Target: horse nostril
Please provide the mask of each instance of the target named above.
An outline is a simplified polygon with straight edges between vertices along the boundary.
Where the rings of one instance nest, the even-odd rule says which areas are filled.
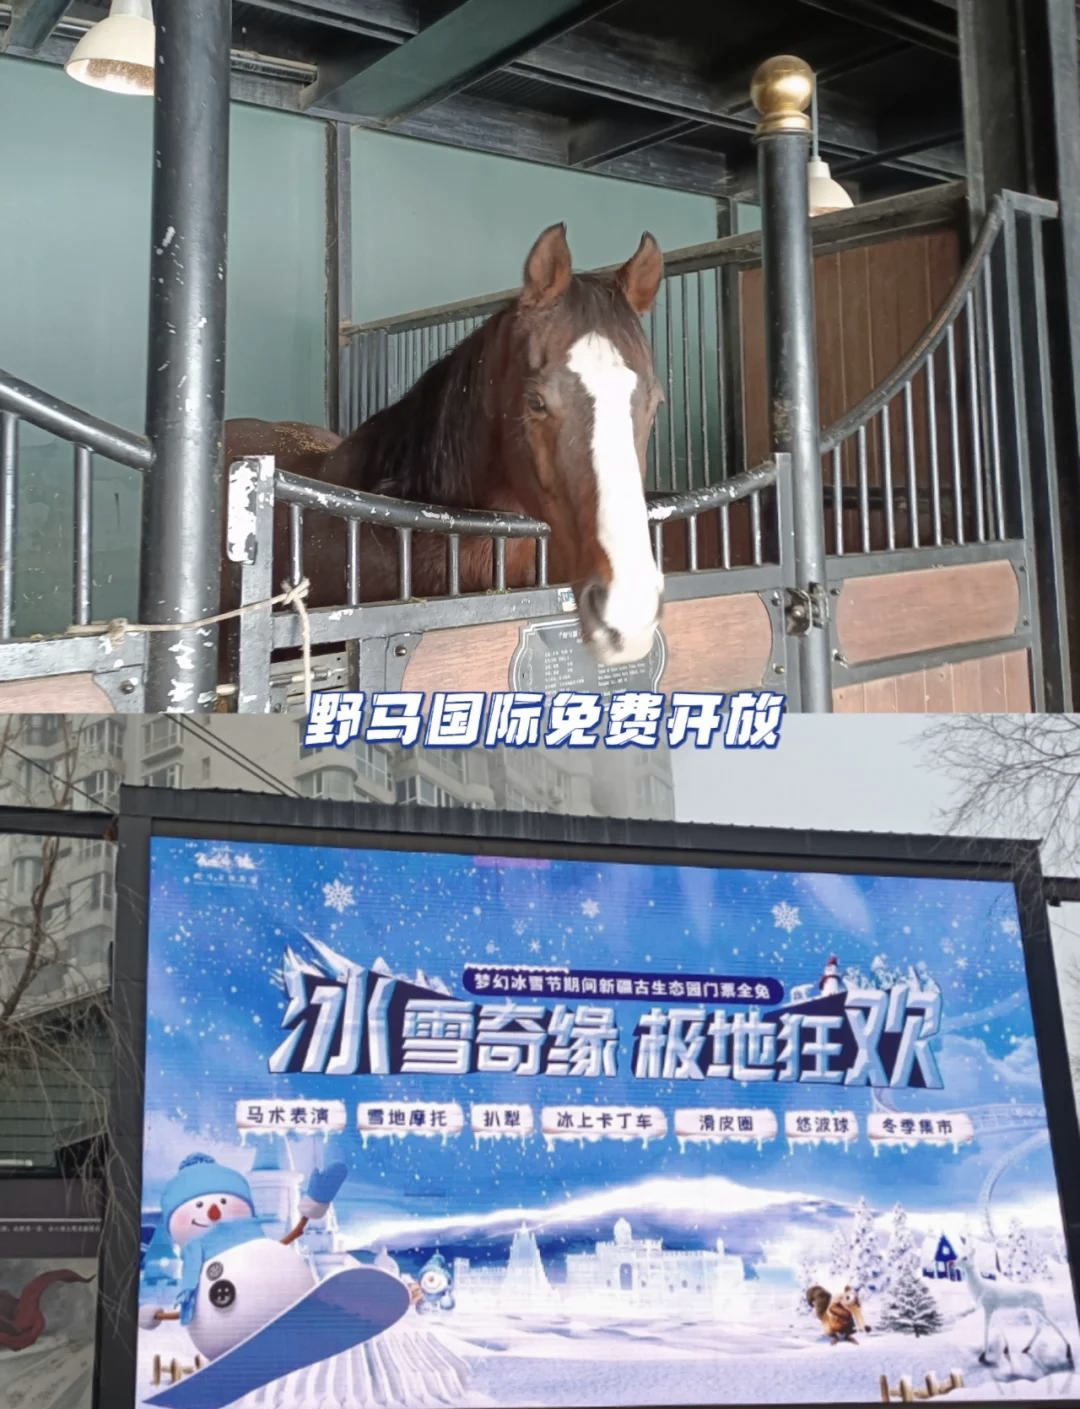
[[[604,623],[604,611],[607,601],[608,589],[605,584],[597,580],[592,580],[583,587],[581,604],[583,611],[598,623]]]

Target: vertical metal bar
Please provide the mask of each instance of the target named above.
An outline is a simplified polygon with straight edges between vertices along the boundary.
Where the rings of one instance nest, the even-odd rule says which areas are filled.
[[[447,540],[448,584],[448,592],[451,597],[460,596],[460,537],[456,534],[450,534]]]
[[[654,558],[658,566],[663,570],[663,553],[664,549],[663,536],[663,522],[659,521],[652,524],[652,534]]]
[[[399,549],[399,598],[403,601],[409,600],[412,595],[412,541],[413,529],[408,527],[396,529]]]
[[[548,582],[548,541],[546,537],[541,537],[536,540],[536,577],[538,586],[546,586]]]
[[[1021,311],[1019,364],[1024,368],[1027,439],[1026,491],[1022,508],[1024,537],[1032,563],[1032,605],[1038,616],[1033,671],[1041,687],[1043,710],[1069,713],[1073,708],[1067,569],[1062,523],[1062,494],[1059,473],[1059,447],[1055,433],[1052,364],[1042,226],[1034,215],[1024,218],[1018,253],[1017,285],[1025,291]]]
[[[919,511],[914,413],[912,385],[910,381],[904,384],[904,424],[907,492],[911,533],[911,548],[921,547],[921,533]]]
[[[76,625],[87,625],[91,619],[92,573],[92,453],[87,447],[76,445],[74,452],[74,565],[73,618]]]
[[[493,541],[494,585],[495,590],[503,592],[506,588],[506,539],[502,537],[496,537]]]
[[[689,315],[688,303],[689,291],[689,276],[685,275],[679,279],[681,300],[680,315],[682,338],[682,371],[683,417],[686,467],[686,489],[695,488],[691,394]]]
[[[882,487],[884,498],[884,510],[887,548],[891,550],[896,548],[895,516],[890,415],[891,401],[887,401],[881,409],[879,420],[881,431]]]
[[[249,551],[241,566],[240,605],[249,609],[236,621],[236,630],[226,637],[238,653],[228,661],[229,676],[238,685],[237,710],[243,713],[269,713],[271,706],[270,680],[274,622],[271,607],[263,606],[275,593],[273,562],[275,498],[274,493],[275,464],[272,457],[254,457],[229,468],[228,473],[233,479],[229,494],[230,511],[233,507],[234,486],[238,481],[244,485],[244,502],[239,505],[252,528],[248,536]]]
[[[996,365],[993,296],[991,273],[993,253],[983,266],[982,286],[984,301],[984,315],[986,328],[988,409],[990,440],[992,511],[997,540],[1004,541],[1006,534],[1004,511],[1004,494],[999,409],[998,376]]]
[[[742,274],[737,266],[725,266],[718,274],[718,312],[722,319],[718,339],[723,361],[719,372],[723,412],[722,422],[724,478],[746,467],[744,399],[743,382]],[[722,293],[722,311],[719,306]]]
[[[832,465],[834,534],[835,532],[835,552],[839,557],[845,554],[844,516],[843,444],[834,447],[831,453]]]
[[[969,404],[969,431],[971,446],[976,536],[979,542],[986,541],[986,532],[982,448],[981,401],[979,390],[979,367],[976,330],[976,314],[973,296],[969,294],[964,304],[967,368],[967,384]]]
[[[705,333],[706,314],[705,293],[705,271],[697,271],[698,313],[698,341],[699,391],[701,410],[703,485],[711,484],[710,461],[710,422],[708,400],[707,349],[707,339]]]
[[[935,546],[940,546],[943,540],[942,532],[941,494],[934,355],[930,354],[925,365],[927,392],[927,421],[930,479],[931,505],[933,539]]]
[[[655,490],[661,490],[660,471],[660,410],[659,408],[651,431],[649,452],[651,461],[651,471],[648,481],[648,486]],[[655,302],[648,315],[648,338],[652,350],[654,369],[658,366],[658,353],[656,343],[656,331],[657,327],[656,308]]]
[[[965,543],[964,509],[959,420],[958,387],[954,326],[950,324],[947,330],[948,392],[949,417],[954,503],[954,530],[955,542],[960,545]]]
[[[692,515],[686,520],[687,528],[688,571],[695,573],[698,569],[698,520],[696,515]]]
[[[231,27],[232,0],[157,0],[151,243],[148,405],[147,429],[157,457],[144,486],[140,612],[143,623],[162,625],[195,621],[216,612],[220,606],[223,479],[222,432],[224,409],[227,230]],[[146,711],[209,711],[215,706],[218,673],[217,626],[193,631],[152,633],[147,640]]]
[[[303,510],[299,505],[289,504],[289,541],[290,581],[294,586],[303,580]]]
[[[760,491],[755,491],[749,499],[752,539],[752,561],[755,566],[761,565],[763,561],[763,536],[761,498]]]
[[[349,390],[352,383],[352,340],[341,336],[342,325],[352,320],[351,179],[351,128],[345,123],[328,122],[326,126],[325,289],[326,333],[326,424],[344,436],[353,428],[348,402]]]
[[[870,521],[867,440],[866,428],[864,424],[857,429],[856,441],[859,509],[861,551],[865,554],[870,552]]]
[[[730,569],[732,565],[731,542],[730,511],[729,505],[723,504],[720,509],[721,556],[722,566],[726,569]]]
[[[827,576],[814,306],[808,184],[810,122],[805,113],[813,94],[813,74],[805,63],[780,57],[758,68],[752,88],[753,101],[763,116],[756,131],[762,216],[762,253],[769,397],[773,451],[791,455],[794,544],[790,562],[781,565],[792,588],[808,594],[812,605],[810,627],[797,638],[802,709],[823,713],[832,711],[832,657],[827,618]]]
[[[664,293],[665,305],[665,333],[667,360],[666,378],[667,384],[667,393],[668,449],[669,455],[668,476],[668,489],[674,491],[676,482],[676,444],[674,390],[674,353],[672,300],[675,285],[667,282]]]
[[[18,453],[19,421],[15,414],[7,411],[0,413],[0,639],[10,639],[14,626],[15,556],[18,477]]]
[[[351,518],[347,523],[347,601],[349,606],[358,606],[361,601],[362,584],[361,579],[361,521]]]

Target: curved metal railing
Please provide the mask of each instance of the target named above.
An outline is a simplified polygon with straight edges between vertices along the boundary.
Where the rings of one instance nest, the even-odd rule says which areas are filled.
[[[16,524],[19,485],[19,424],[23,421],[73,446],[73,509],[74,555],[72,586],[72,614],[75,624],[85,626],[91,621],[92,575],[92,493],[93,455],[97,454],[127,468],[146,473],[152,468],[155,453],[149,440],[92,415],[0,369],[0,641],[11,640],[14,626]]]

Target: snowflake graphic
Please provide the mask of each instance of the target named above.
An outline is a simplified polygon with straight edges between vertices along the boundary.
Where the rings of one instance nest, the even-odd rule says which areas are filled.
[[[962,971],[968,969],[969,960],[965,957],[958,957],[955,962],[955,967]]]
[[[1012,937],[1020,933],[1020,927],[1016,920],[1012,918],[1005,918],[1000,923],[1000,928],[1002,933],[1008,936]]]
[[[513,929],[516,935],[520,936],[523,935],[527,927],[527,924],[525,920],[518,918],[513,923]]]
[[[323,886],[324,903],[326,907],[336,910],[340,914],[344,914],[346,910],[354,906],[355,902],[353,887],[339,880]]]
[[[534,940],[530,942],[529,947],[530,952],[537,955],[541,949],[541,944],[539,940]]]
[[[590,898],[583,901],[580,907],[582,915],[590,919],[594,919],[598,916],[600,908],[596,900]]]
[[[490,956],[495,955],[498,951],[498,945],[494,940],[490,940],[485,947],[485,952]]]
[[[775,927],[785,931],[789,934],[802,924],[799,914],[799,908],[786,902],[780,902],[772,908],[772,912]]]

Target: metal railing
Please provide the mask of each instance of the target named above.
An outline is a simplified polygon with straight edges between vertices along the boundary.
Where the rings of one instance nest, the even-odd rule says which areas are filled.
[[[73,531],[74,549],[71,585],[71,620],[75,625],[87,626],[92,618],[92,485],[95,455],[144,474],[152,468],[155,456],[149,440],[85,412],[0,369],[0,643],[13,640],[16,623],[17,524],[20,484],[20,422],[25,422],[72,446]]]

